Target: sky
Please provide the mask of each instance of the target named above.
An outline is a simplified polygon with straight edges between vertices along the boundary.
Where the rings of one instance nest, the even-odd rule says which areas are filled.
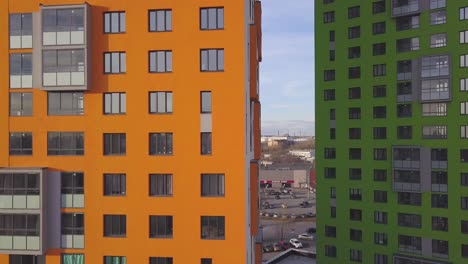
[[[262,106],[262,135],[272,135],[289,133],[291,135],[314,135],[314,56],[314,26],[313,22],[314,10],[314,0],[293,0],[285,2],[278,0],[262,0],[263,44],[263,60],[260,66],[260,98]]]

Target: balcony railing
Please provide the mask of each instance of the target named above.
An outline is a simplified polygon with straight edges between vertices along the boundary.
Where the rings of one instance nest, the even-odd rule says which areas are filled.
[[[410,1],[409,0],[407,5],[399,5],[399,6],[395,4],[396,0],[393,0],[392,16],[394,17],[403,16],[410,14],[419,12],[420,10],[420,1],[418,0],[414,0]]]

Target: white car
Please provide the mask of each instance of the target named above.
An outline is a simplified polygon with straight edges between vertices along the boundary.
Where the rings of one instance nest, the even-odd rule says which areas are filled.
[[[295,248],[302,248],[303,246],[301,242],[297,239],[295,238],[291,238],[293,239],[289,239],[291,240],[289,241],[292,247],[293,246]]]
[[[298,239],[307,240],[313,240],[314,238],[314,236],[310,234],[306,233],[302,233],[304,234],[299,234],[298,237]]]

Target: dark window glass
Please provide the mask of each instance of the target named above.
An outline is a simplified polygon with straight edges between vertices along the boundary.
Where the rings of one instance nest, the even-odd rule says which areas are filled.
[[[172,238],[173,234],[173,217],[171,216],[150,216],[150,232],[149,237],[152,238]]]
[[[386,43],[377,43],[373,44],[373,56],[385,55],[386,51]]]
[[[104,155],[126,155],[126,134],[124,133],[105,133],[104,136]]]
[[[204,197],[215,197],[224,196],[225,188],[225,179],[224,174],[201,174],[201,196]]]
[[[125,237],[126,235],[126,215],[104,215],[104,236],[107,237]]]
[[[173,153],[173,134],[171,133],[150,133],[149,138],[150,136],[150,155],[172,155]]]
[[[25,155],[29,156],[32,155],[32,133],[28,132],[13,132],[15,133],[10,133],[9,144],[9,154],[12,156],[16,156]]]
[[[373,14],[384,13],[386,9],[385,10],[386,5],[385,0],[380,0],[382,1],[377,1],[372,3],[372,12]]]
[[[125,196],[126,194],[126,175],[124,174],[104,174],[104,195],[107,196]]]
[[[374,35],[381,34],[385,33],[386,31],[386,26],[385,22],[376,22],[378,23],[373,23],[373,33]]]
[[[201,216],[201,239],[210,240],[224,240],[225,238],[225,217],[223,216]]]
[[[150,186],[149,195],[152,196],[172,196],[173,186],[172,174],[151,174],[149,175],[150,181]]]
[[[63,156],[70,155],[84,155],[84,132],[48,132],[48,156],[65,155]]]

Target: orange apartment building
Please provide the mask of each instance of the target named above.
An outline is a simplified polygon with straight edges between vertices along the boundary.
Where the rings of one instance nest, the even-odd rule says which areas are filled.
[[[260,156],[260,112],[258,70],[261,59],[261,2],[256,0],[187,0],[183,1],[109,0],[2,0],[0,6],[0,118],[0,263],[19,264],[232,264],[261,263],[261,235],[258,224],[258,160]]]

